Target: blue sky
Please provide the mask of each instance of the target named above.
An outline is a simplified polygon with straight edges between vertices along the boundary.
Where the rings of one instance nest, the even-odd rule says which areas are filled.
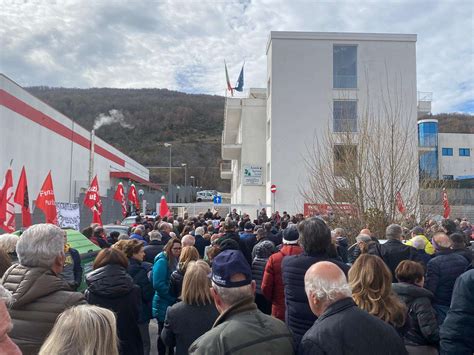
[[[417,69],[418,91],[433,91],[433,112],[459,111],[473,113],[474,89],[474,2],[461,0],[359,1],[320,1],[182,0],[163,1],[145,0],[102,0],[92,1],[70,0],[0,0],[0,71],[24,86],[37,85],[72,87],[159,87],[189,92],[223,95],[225,91],[224,58],[228,63],[231,80],[237,79],[242,62],[246,62],[245,75],[246,87],[265,87],[266,63],[265,48],[270,30],[307,31],[413,33],[418,34],[417,51]]]

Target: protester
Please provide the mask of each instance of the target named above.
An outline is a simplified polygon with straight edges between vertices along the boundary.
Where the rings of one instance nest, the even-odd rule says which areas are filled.
[[[411,244],[410,245],[414,247],[416,250],[416,255],[415,259],[423,265],[425,269],[426,269],[428,262],[431,260],[432,256],[426,252],[426,237],[419,235],[414,237],[410,240]]]
[[[182,246],[183,248],[187,246],[194,246],[195,244],[195,240],[194,236],[188,234],[184,236],[181,239]]]
[[[316,263],[309,268],[305,275],[305,290],[311,310],[318,318],[302,339],[299,349],[299,354],[303,355],[324,354],[338,355],[347,354],[391,354],[395,355],[406,354],[403,342],[394,329],[379,319],[358,308],[351,297],[351,290],[341,269],[332,262],[321,261]]]
[[[148,244],[148,243],[144,237],[145,231],[145,226],[141,225],[137,225],[134,229],[133,233],[130,235],[130,239],[135,239],[143,242],[144,246],[147,246]]]
[[[441,354],[448,354],[471,355],[474,353],[474,298],[474,270],[469,270],[458,277],[453,292],[451,305],[445,320],[440,329],[440,338]]]
[[[262,292],[261,288],[263,277],[264,272],[268,258],[276,251],[275,247],[273,243],[269,241],[263,241],[265,242],[259,243],[254,247],[255,253],[255,257],[253,260],[251,268],[252,272],[252,277],[256,284],[256,289],[255,302],[259,310],[266,314],[271,315],[271,302],[265,298]]]
[[[425,234],[424,228],[420,226],[415,226],[410,232],[410,240],[408,240],[405,244],[410,246],[414,246],[413,242],[415,237],[418,237],[418,239],[423,239],[425,243],[424,251],[429,255],[433,255],[435,252],[435,250],[433,246],[429,240],[424,234]]]
[[[85,291],[85,296],[89,304],[96,305],[112,310],[117,316],[117,324],[118,336],[120,343],[119,348],[120,354],[127,355],[135,354],[139,355],[143,355],[143,345],[138,324],[141,306],[141,292],[139,287],[134,284],[133,280],[127,272],[128,264],[128,260],[123,252],[115,248],[108,248],[100,251],[93,264],[93,271],[86,275],[86,282],[88,287]]]
[[[80,286],[82,282],[83,270],[81,264],[81,259],[78,251],[70,246],[67,242],[67,233],[64,233],[64,242],[65,240],[64,250],[65,258],[63,270],[60,275],[69,285],[73,291],[76,291]]]
[[[379,318],[394,327],[402,337],[406,331],[409,325],[407,321],[407,310],[405,305],[400,301],[392,290],[391,272],[380,257],[368,254],[361,254],[349,271],[348,278],[350,286],[352,290],[352,296],[358,307]]]
[[[450,239],[452,243],[452,247],[451,247],[454,251],[456,253],[463,256],[467,259],[470,264],[472,264],[473,260],[473,251],[469,248],[466,246],[465,237],[462,233],[458,232],[457,232],[450,235],[449,236]]]
[[[153,316],[157,319],[159,327],[157,345],[159,355],[166,355],[166,347],[162,341],[160,335],[163,329],[167,308],[176,302],[176,297],[172,296],[170,292],[170,275],[176,268],[181,251],[181,243],[178,238],[173,238],[168,241],[163,252],[157,255],[153,266],[152,279],[152,283],[155,290],[155,294],[153,300]],[[172,349],[170,348],[170,352],[172,353]]]
[[[212,329],[197,339],[189,348],[189,354],[293,354],[291,334],[283,322],[260,312],[254,302],[255,284],[252,280],[251,269],[243,254],[236,250],[226,250],[217,255],[214,259],[212,266],[212,286],[211,291],[216,307],[220,314]]]
[[[162,241],[162,237],[160,233],[156,230],[152,230],[149,234],[150,239],[150,243],[146,246],[144,247],[145,257],[144,259],[145,261],[153,264],[156,256],[163,251],[164,245]]]
[[[41,348],[39,355],[49,355],[96,354],[119,355],[117,338],[116,321],[114,313],[107,309],[90,305],[80,305],[68,309],[59,316],[52,331]]]
[[[270,256],[266,264],[261,287],[263,295],[272,303],[272,310],[271,315],[285,322],[285,302],[284,289],[282,277],[282,262],[285,257],[291,255],[298,255],[302,253],[301,247],[297,244],[299,235],[296,226],[293,226],[286,228],[283,234],[283,246],[278,252]]]
[[[205,228],[201,226],[196,228],[194,235],[195,239],[195,246],[199,253],[200,258],[203,258],[205,254],[204,253],[206,247],[210,245],[210,241],[205,239],[204,237],[205,233]]]
[[[348,263],[348,240],[346,236],[345,237],[345,232],[343,228],[335,228],[333,232],[334,232],[334,238],[335,240],[337,253],[338,255],[344,263]]]
[[[9,306],[12,300],[12,294],[1,285],[0,286],[0,353],[8,355],[20,355],[22,354],[20,350],[16,344],[11,339],[8,334],[11,330],[13,326],[11,320],[7,307]],[[6,254],[1,248],[0,251]]]
[[[107,242],[111,245],[115,244],[118,240],[119,236],[121,235],[119,231],[111,231],[107,237]]]
[[[191,261],[188,266],[183,282],[182,297],[182,301],[168,308],[164,325],[161,337],[166,346],[172,348],[176,346],[176,355],[184,355],[188,354],[188,349],[193,342],[203,334],[211,329],[219,314],[214,304],[210,291],[210,282],[208,276],[211,271],[207,263],[201,260],[196,262]]]
[[[123,251],[127,257],[129,262],[127,271],[132,278],[135,284],[140,287],[141,293],[141,308],[138,320],[138,327],[140,332],[143,345],[144,353],[146,355],[150,354],[150,340],[149,327],[150,319],[152,319],[152,302],[154,295],[154,290],[149,277],[149,274],[153,265],[144,261],[145,254],[144,249],[143,242],[136,239],[131,239],[125,244]]]
[[[38,224],[30,227],[23,233],[16,247],[19,263],[11,266],[5,273],[1,282],[6,289],[12,293],[13,299],[9,311],[14,326],[10,334],[12,339],[25,355],[32,354],[37,354],[42,344],[53,327],[56,317],[67,308],[78,304],[85,303],[83,294],[71,292],[68,284],[58,276],[63,269],[64,261],[64,231],[52,224]]]
[[[178,298],[181,296],[182,286],[184,277],[188,266],[190,262],[199,260],[199,254],[197,250],[194,246],[184,246],[181,251],[178,264],[176,270],[174,270],[170,276],[170,293],[173,297]]]
[[[257,250],[257,249],[261,247],[261,245],[265,245],[263,247],[267,249],[272,251],[272,253],[276,252],[276,246],[268,237],[268,235],[263,229],[259,228],[256,233],[256,238],[257,242],[254,246],[251,253],[252,257],[252,263],[256,256]]]
[[[172,232],[173,228],[173,226],[169,223],[164,221],[160,223],[159,224],[159,230],[162,236],[162,241],[165,246],[171,238],[170,233]]]
[[[0,250],[2,250],[8,254],[10,258],[12,263],[16,263],[18,262],[18,258],[16,252],[16,246],[19,240],[18,236],[14,234],[3,234],[1,235],[0,236]]]
[[[107,242],[106,235],[104,228],[100,226],[96,226],[98,227],[93,228],[93,232],[91,237],[90,239],[93,243],[101,248],[107,248],[111,245]]]
[[[297,226],[299,234],[299,243],[303,250],[303,254],[285,257],[282,262],[282,275],[286,304],[286,322],[293,334],[295,347],[297,348],[303,336],[309,328],[313,325],[316,318],[309,306],[304,287],[304,275],[311,265],[320,261],[330,261],[334,263],[346,274],[350,267],[338,260],[329,258],[329,254],[331,243],[331,232],[325,222],[318,218],[313,217],[302,221]]]
[[[425,283],[424,287],[432,292],[434,296],[433,306],[437,314],[438,324],[442,324],[450,305],[453,290],[455,282],[459,275],[466,271],[470,264],[468,260],[463,256],[451,249],[452,243],[447,234],[440,232],[433,235],[433,245],[437,251],[432,259],[428,262],[427,267]]]
[[[436,313],[433,308],[431,302],[433,298],[433,293],[423,288],[424,280],[424,267],[419,263],[412,261],[405,260],[400,263],[396,270],[396,276],[398,283],[392,284],[392,289],[405,304],[409,310],[408,315],[410,320],[410,324],[409,328],[404,336],[404,340],[409,354],[419,354],[434,355],[438,354],[437,348],[439,340],[439,329],[436,317]]]
[[[391,224],[386,229],[385,237],[389,240],[386,243],[379,245],[374,249],[369,251],[369,253],[381,257],[392,273],[392,281],[396,283],[395,270],[399,263],[404,260],[416,260],[416,249],[402,243],[403,234],[403,230],[401,226],[397,224]]]

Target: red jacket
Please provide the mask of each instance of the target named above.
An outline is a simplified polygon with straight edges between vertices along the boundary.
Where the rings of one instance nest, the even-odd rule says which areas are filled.
[[[297,255],[302,253],[301,246],[297,245],[284,244],[280,251],[270,256],[266,265],[261,286],[262,293],[268,300],[272,302],[272,315],[280,320],[285,321],[285,303],[284,288],[282,278],[282,261],[284,257],[291,255]]]

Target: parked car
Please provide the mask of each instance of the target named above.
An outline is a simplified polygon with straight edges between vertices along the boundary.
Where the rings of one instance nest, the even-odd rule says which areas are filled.
[[[108,224],[109,225],[104,225],[103,227],[105,230],[107,236],[109,236],[111,232],[115,232],[114,231],[121,233],[119,234],[129,234],[129,226],[124,225]]]
[[[205,190],[201,191],[198,191],[196,194],[196,201],[198,202],[209,201],[213,201],[214,197],[216,196],[220,196],[220,194],[215,190]]]
[[[131,216],[124,218],[121,223],[122,226],[126,226],[128,227],[132,226],[135,222],[135,220],[136,216]],[[152,215],[145,215],[147,216],[142,216],[142,219],[146,219],[151,218],[154,220],[155,220],[156,216]]]

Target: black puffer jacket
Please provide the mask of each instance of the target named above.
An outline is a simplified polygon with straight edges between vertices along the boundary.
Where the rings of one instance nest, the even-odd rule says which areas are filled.
[[[120,342],[120,354],[132,354],[143,355],[143,346],[137,322],[138,322],[141,304],[141,294],[140,287],[134,284],[133,280],[124,267],[117,265],[106,265],[97,269],[86,275],[86,282],[88,286],[85,292],[85,296],[88,303],[112,310],[117,316],[117,325],[118,335]]]
[[[253,260],[252,265],[252,277],[254,281],[255,279],[256,285],[256,293],[258,294],[262,294],[261,287],[264,272],[266,264],[268,260],[268,258],[259,258],[257,257]]]
[[[404,337],[405,343],[408,345],[437,345],[439,338],[439,329],[435,312],[431,304],[431,301],[434,295],[430,291],[418,286],[402,282],[392,284],[392,289],[406,305],[408,309],[408,313],[410,320],[410,327]]]
[[[467,270],[470,264],[467,259],[463,256],[450,250],[445,250],[435,254],[435,257],[430,260],[427,265],[427,270],[426,274],[425,287],[434,294],[434,304],[444,305],[449,307],[451,302],[451,298],[455,282],[458,276]]]
[[[152,267],[152,264],[145,262],[141,262],[133,258],[129,258],[129,263],[128,272],[133,279],[134,283],[140,287],[142,303],[140,315],[138,323],[144,323],[152,318],[152,302],[154,294],[154,290],[151,282],[148,275]]]

